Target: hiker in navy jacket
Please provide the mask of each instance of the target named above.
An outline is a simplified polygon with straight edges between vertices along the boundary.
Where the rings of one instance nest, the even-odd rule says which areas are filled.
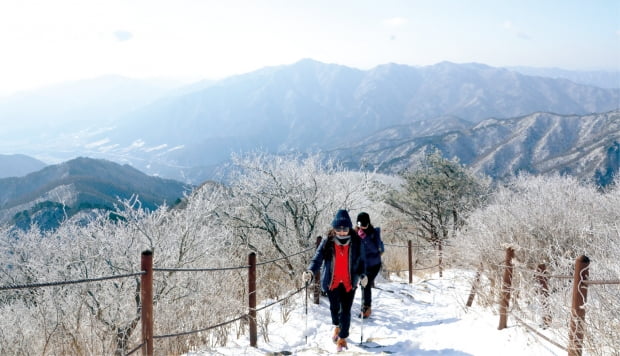
[[[304,281],[308,282],[312,280],[313,275],[321,271],[321,288],[326,291],[329,299],[332,323],[335,327],[332,339],[337,345],[337,352],[348,348],[346,339],[349,335],[351,316],[351,309],[358,283],[363,286],[367,285],[368,279],[365,275],[364,255],[360,239],[354,230],[348,212],[344,210],[338,210],[332,222],[332,228],[321,242],[316,251],[307,269],[303,274]]]
[[[369,214],[365,212],[360,212],[357,217],[357,224],[356,231],[361,240],[363,248],[365,252],[365,258],[366,270],[368,278],[368,286],[362,289],[363,297],[363,303],[362,310],[359,317],[367,318],[371,315],[372,295],[371,289],[374,285],[374,281],[380,270],[382,265],[382,261],[381,257],[384,251],[384,245],[382,241],[379,227],[375,227],[371,224]]]

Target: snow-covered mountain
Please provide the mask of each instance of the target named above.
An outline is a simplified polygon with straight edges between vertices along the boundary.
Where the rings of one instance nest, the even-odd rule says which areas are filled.
[[[275,153],[343,150],[345,156],[372,156],[374,151],[366,151],[359,144],[386,130],[402,130],[408,140],[439,135],[456,130],[464,134],[478,123],[490,118],[512,119],[540,112],[577,116],[608,112],[620,108],[620,89],[608,89],[580,84],[568,80],[524,75],[514,71],[474,63],[459,64],[444,62],[423,68],[388,63],[366,71],[307,59],[290,65],[267,68],[215,82],[191,86],[167,95],[150,97],[150,103],[143,101],[124,111],[119,109],[105,125],[90,127],[76,126],[76,131],[32,131],[29,137],[14,135],[1,142],[0,149],[27,154],[48,161],[61,161],[78,156],[97,157],[130,164],[147,173],[194,183],[199,183],[212,175],[217,166],[228,159],[231,153],[257,149]],[[487,152],[488,147],[469,152],[458,152],[457,157]],[[106,103],[105,97],[100,97],[100,106]],[[79,94],[73,98],[81,102]]]
[[[437,148],[450,158],[457,157],[460,162],[494,178],[502,178],[522,172],[537,174],[557,173],[574,175],[587,180],[593,180],[602,185],[610,184],[613,174],[618,175],[620,163],[620,111],[616,110],[608,113],[584,115],[561,115],[541,112],[510,119],[490,119],[484,120],[466,129],[453,130],[417,137],[412,132],[411,125],[398,126],[380,131],[374,135],[358,142],[355,146],[346,146],[330,151],[331,155],[341,160],[351,167],[365,166],[393,173],[404,171],[430,150]]]

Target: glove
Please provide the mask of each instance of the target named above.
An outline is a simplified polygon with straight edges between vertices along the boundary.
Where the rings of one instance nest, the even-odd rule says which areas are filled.
[[[361,275],[359,283],[363,288],[367,286],[368,282],[368,277],[365,275]]]
[[[310,282],[313,278],[314,276],[312,271],[306,270],[308,271],[304,271],[302,275],[302,280],[306,283]]]

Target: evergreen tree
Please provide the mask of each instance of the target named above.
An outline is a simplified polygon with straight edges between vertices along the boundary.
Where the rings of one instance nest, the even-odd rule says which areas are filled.
[[[403,174],[404,182],[402,189],[391,190],[388,194],[385,202],[390,206],[411,219],[416,226],[417,236],[429,242],[439,251],[441,264],[441,253],[443,246],[453,232],[461,226],[468,214],[483,203],[488,191],[489,185],[487,180],[478,178],[456,160],[449,160],[442,157],[438,150],[426,156],[418,169],[408,171]]]

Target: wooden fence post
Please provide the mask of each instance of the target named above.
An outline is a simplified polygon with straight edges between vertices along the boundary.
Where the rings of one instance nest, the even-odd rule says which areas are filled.
[[[257,331],[256,308],[256,254],[253,252],[251,252],[248,257],[249,270],[248,271],[248,288],[249,308],[248,312],[249,322],[250,342],[250,346],[257,347]]]
[[[409,284],[412,284],[413,278],[412,280],[413,272],[413,258],[412,241],[410,240],[408,240],[408,259],[409,279]]]
[[[568,356],[581,356],[582,354],[586,311],[585,310],[585,305],[587,301],[587,284],[583,282],[587,281],[589,273],[589,269],[588,269],[590,261],[588,257],[583,255],[576,259],[573,283],[572,304],[571,310],[570,329],[569,339]]]
[[[542,299],[541,303],[544,311],[543,314],[543,325],[548,328],[551,324],[552,318],[550,314],[549,307],[549,301],[548,299],[549,295],[548,278],[548,273],[546,268],[546,264],[539,264],[537,267],[537,273],[536,278],[541,287],[540,294]]]
[[[470,294],[467,301],[466,305],[467,307],[471,307],[477,290],[479,286],[481,276],[483,267],[482,263],[476,272],[475,278],[471,288]]]
[[[512,281],[513,268],[512,264],[512,260],[514,256],[514,250],[510,247],[506,249],[504,269],[501,294],[500,307],[500,320],[498,330],[501,330],[507,327],[507,317],[510,297],[510,293]]]
[[[141,270],[145,272],[145,274],[141,275],[141,284],[140,288],[141,294],[141,304],[142,340],[143,340],[142,351],[142,356],[151,356],[154,354],[153,345],[153,271],[152,267],[153,255],[152,251],[147,250],[142,252],[141,259]]]
[[[313,302],[318,305],[320,302],[320,294],[321,290],[320,281],[320,273],[317,273],[314,277],[312,282],[313,288]],[[317,236],[315,244],[315,248],[318,248],[322,240],[322,236]]]

